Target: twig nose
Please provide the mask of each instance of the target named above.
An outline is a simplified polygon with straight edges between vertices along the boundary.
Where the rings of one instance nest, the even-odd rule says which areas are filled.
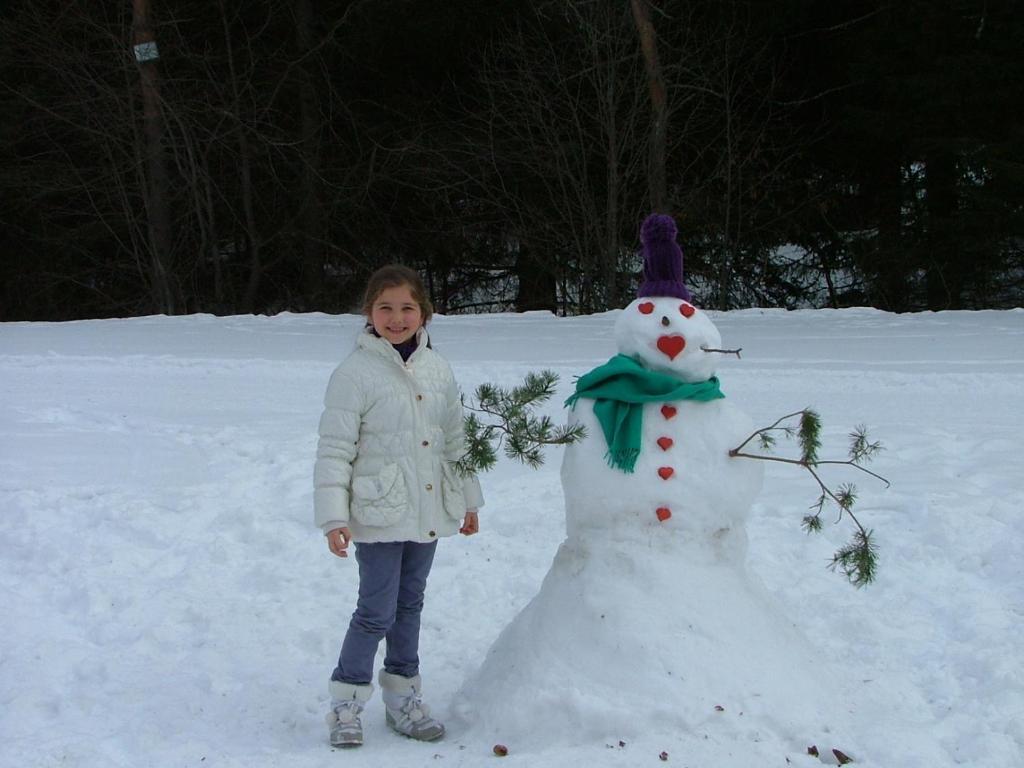
[[[661,320],[661,324],[666,327],[670,325],[670,321],[668,317],[666,316],[662,316]]]

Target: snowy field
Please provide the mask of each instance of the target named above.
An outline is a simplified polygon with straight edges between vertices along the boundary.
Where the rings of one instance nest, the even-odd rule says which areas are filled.
[[[323,392],[334,365],[350,350],[362,320],[355,316],[284,315],[275,317],[192,317],[0,325],[0,764],[3,768],[185,766],[287,767],[352,766],[687,766],[691,768],[821,766],[804,752],[821,734],[783,751],[765,723],[753,722],[726,702],[692,733],[630,723],[628,742],[614,733],[589,741],[510,738],[462,719],[457,696],[499,634],[537,591],[565,534],[558,451],[536,472],[505,460],[483,479],[482,534],[442,541],[426,597],[421,653],[426,693],[450,728],[445,741],[425,746],[387,732],[378,696],[364,715],[367,745],[355,751],[333,752],[325,741],[326,684],[355,600],[356,563],[333,558],[311,520],[311,472]],[[1024,457],[1024,310],[895,315],[866,310],[712,313],[726,347],[743,347],[743,358],[721,360],[722,389],[761,426],[808,405],[822,413],[826,457],[843,458],[849,430],[862,423],[886,449],[870,467],[892,481],[889,489],[862,474],[834,476],[858,484],[860,518],[876,531],[881,556],[879,580],[856,591],[824,565],[850,531],[842,524],[808,539],[798,523],[817,491],[807,473],[771,464],[751,516],[749,566],[821,656],[820,686],[828,691],[836,668],[862,684],[875,704],[844,725],[855,743],[818,744],[848,749],[858,766],[1006,768],[1024,758],[1024,565]],[[547,410],[559,420],[573,379],[613,355],[613,313],[565,320],[545,314],[436,317],[432,335],[467,393],[483,382],[515,384],[529,371],[549,367],[561,376],[560,393]],[[619,669],[593,671],[627,681],[643,659],[623,658]],[[593,627],[579,627],[578,642],[585,647]],[[493,757],[495,743],[507,744],[508,757]]]

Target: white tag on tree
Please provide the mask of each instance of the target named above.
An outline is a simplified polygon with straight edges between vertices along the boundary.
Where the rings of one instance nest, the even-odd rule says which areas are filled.
[[[134,45],[134,49],[135,57],[137,62],[144,62],[158,59],[159,55],[156,41],[149,41]]]

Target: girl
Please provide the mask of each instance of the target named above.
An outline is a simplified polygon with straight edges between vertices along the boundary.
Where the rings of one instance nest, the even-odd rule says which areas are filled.
[[[329,686],[332,702],[328,719],[331,746],[356,746],[362,743],[361,711],[371,695],[374,657],[381,638],[386,638],[386,655],[378,679],[385,705],[387,725],[401,734],[428,742],[444,735],[444,726],[430,716],[420,697],[418,642],[425,587],[438,539],[456,532],[472,535],[479,531],[477,509],[483,502],[478,480],[457,475],[452,464],[465,452],[461,399],[449,365],[430,346],[425,326],[433,311],[422,282],[415,271],[395,264],[379,269],[369,280],[362,307],[368,323],[351,355],[333,372],[325,397],[314,476],[316,524],[324,531],[331,552],[344,559],[353,541],[359,570],[359,597]]]

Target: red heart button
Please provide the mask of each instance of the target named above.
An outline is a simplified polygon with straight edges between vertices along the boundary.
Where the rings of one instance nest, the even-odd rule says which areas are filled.
[[[657,345],[658,350],[667,355],[670,359],[674,359],[684,348],[686,343],[684,337],[677,335],[670,336],[662,336],[658,338]]]
[[[692,316],[696,311],[694,306],[688,303],[684,303],[680,305],[680,311],[684,317],[688,318]]]
[[[674,417],[677,412],[677,408],[673,406],[667,405],[663,405],[660,410],[662,414],[665,419],[670,419]]]
[[[674,443],[673,439],[664,435],[663,437],[658,438],[657,443],[661,448],[662,450],[667,451]]]
[[[654,304],[650,302],[645,302],[638,305],[639,311],[643,314],[651,314],[654,309]]]
[[[661,478],[666,480],[670,478],[674,473],[674,469],[671,467],[661,467],[658,469],[658,473]]]
[[[659,507],[656,511],[656,515],[659,521],[663,522],[671,517],[671,511],[666,507]]]

